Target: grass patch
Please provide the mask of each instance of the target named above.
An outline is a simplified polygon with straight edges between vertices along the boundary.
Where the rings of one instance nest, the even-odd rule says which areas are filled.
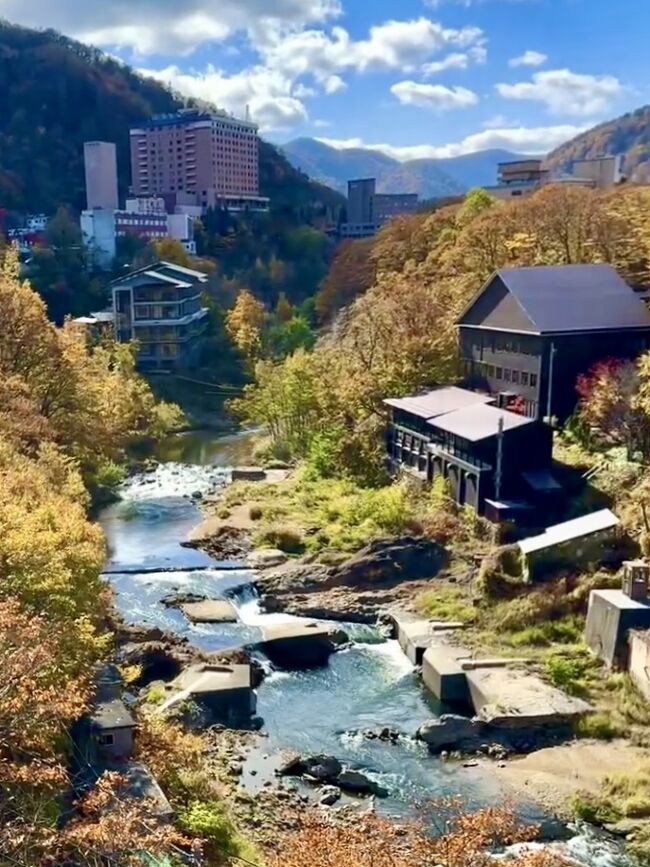
[[[447,587],[423,592],[416,600],[417,611],[429,619],[456,621],[468,624],[475,621],[477,612],[471,600],[460,589]]]
[[[546,676],[551,683],[570,695],[580,697],[587,697],[590,692],[591,683],[596,671],[596,664],[586,650],[577,656],[555,655],[549,657],[546,662]]]
[[[610,740],[614,739],[623,735],[624,733],[612,720],[610,714],[600,713],[595,713],[579,718],[574,725],[574,733],[576,737],[587,739]]]
[[[301,469],[285,480],[271,484],[238,482],[228,487],[223,493],[221,508],[229,509],[236,505],[250,502],[249,517],[259,525],[254,540],[256,546],[272,545],[292,553],[307,552],[317,554],[328,551],[354,552],[373,539],[413,531],[416,527],[421,494],[400,483],[378,488],[362,488],[349,479],[313,479]],[[283,544],[275,544],[278,534]]]

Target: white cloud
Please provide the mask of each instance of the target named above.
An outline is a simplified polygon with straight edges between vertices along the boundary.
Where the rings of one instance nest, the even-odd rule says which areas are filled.
[[[185,54],[210,41],[221,41],[238,32],[244,32],[255,37],[284,28],[295,28],[326,21],[342,13],[341,0],[186,0],[180,4],[177,0],[107,0],[81,3],[77,0],[32,0],[1,0],[0,4],[3,17],[21,24],[34,27],[52,27],[97,45],[128,47],[140,56],[162,51],[171,54]]]
[[[375,70],[399,70],[405,72],[416,70],[435,54],[446,49],[482,47],[483,32],[477,27],[447,28],[424,17],[407,21],[390,21],[371,27],[367,38],[355,41],[343,27],[334,27],[329,33],[322,30],[306,29],[278,36],[271,35],[265,44],[258,46],[266,65],[294,76],[311,75],[319,82],[324,82],[331,76],[350,70],[362,73]]]
[[[384,153],[400,161],[429,158],[438,159],[453,157],[493,148],[502,148],[520,153],[540,155],[546,153],[584,131],[586,127],[569,125],[529,128],[520,126],[486,130],[469,135],[459,142],[438,146],[426,144],[409,146],[396,146],[388,144],[368,144],[359,138],[341,139],[319,137],[318,140],[338,149],[355,148],[366,148]]]
[[[532,100],[544,103],[551,113],[588,117],[600,114],[608,110],[619,96],[624,92],[624,87],[616,77],[609,75],[598,76],[575,73],[567,69],[560,69],[534,73],[531,81],[512,84],[501,83],[496,85],[497,90],[504,98],[516,100]]]
[[[472,63],[481,64],[485,63],[487,58],[487,50],[485,46],[485,40],[480,39],[478,43],[470,48],[467,52],[453,52],[438,61],[432,61],[423,65],[421,71],[426,78],[448,70],[466,70]]]
[[[331,95],[347,88],[346,82],[338,75],[331,75],[324,81],[323,86],[326,93]]]
[[[263,132],[286,129],[308,120],[308,113],[303,103],[291,91],[292,81],[279,73],[262,67],[254,67],[230,76],[210,65],[203,73],[185,72],[173,65],[161,70],[140,69],[141,73],[166,83],[184,95],[211,102],[236,115],[242,116],[248,106],[252,117],[260,126]]]
[[[541,52],[533,50],[526,50],[524,53],[509,60],[509,66],[514,68],[524,66],[528,66],[535,67],[543,65],[547,61],[548,57],[547,55]]]
[[[413,81],[402,81],[393,85],[390,90],[400,103],[438,111],[467,108],[477,104],[478,98],[474,92],[464,87],[448,87],[438,84],[426,84]]]

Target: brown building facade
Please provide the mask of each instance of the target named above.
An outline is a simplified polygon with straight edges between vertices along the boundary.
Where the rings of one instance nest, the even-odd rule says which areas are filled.
[[[258,207],[263,201],[259,196],[259,143],[257,126],[250,121],[237,119],[227,115],[187,110],[174,114],[158,116],[130,131],[132,183],[133,194],[139,197],[162,196],[176,204],[213,207],[236,201]]]

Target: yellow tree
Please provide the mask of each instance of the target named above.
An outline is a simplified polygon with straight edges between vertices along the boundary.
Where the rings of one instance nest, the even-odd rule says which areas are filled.
[[[262,330],[267,318],[266,311],[263,304],[247,289],[243,289],[239,292],[234,306],[226,315],[225,323],[227,332],[235,345],[249,360],[253,360],[259,356],[262,346]]]

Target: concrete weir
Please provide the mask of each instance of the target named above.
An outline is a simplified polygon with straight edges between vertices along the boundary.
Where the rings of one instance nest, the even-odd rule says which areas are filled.
[[[421,665],[426,649],[433,645],[446,644],[446,636],[455,631],[463,628],[464,624],[459,622],[426,620],[414,618],[402,614],[393,616],[397,640],[402,650],[414,666]]]
[[[256,710],[256,695],[252,686],[251,667],[247,664],[222,664],[200,663],[186,667],[168,687],[171,695],[160,708],[166,710],[176,704],[189,698],[204,706],[210,713],[213,720],[232,725],[246,725]]]
[[[335,630],[326,624],[313,621],[296,619],[285,623],[277,623],[265,625],[261,628],[263,638],[256,644],[269,658],[272,662],[282,668],[299,670],[325,665],[331,656],[340,646],[348,641],[347,635],[340,630]]]

